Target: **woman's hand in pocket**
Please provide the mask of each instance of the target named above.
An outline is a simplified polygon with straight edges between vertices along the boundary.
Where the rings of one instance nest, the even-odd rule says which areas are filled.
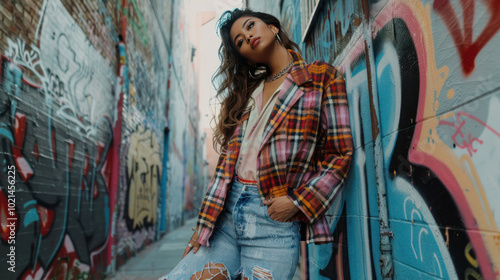
[[[300,211],[288,196],[282,196],[274,198],[264,200],[264,204],[268,206],[268,211],[270,218],[276,221],[283,222],[288,222]]]

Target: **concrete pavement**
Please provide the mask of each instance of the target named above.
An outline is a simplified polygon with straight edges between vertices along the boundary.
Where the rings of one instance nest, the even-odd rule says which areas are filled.
[[[158,241],[151,244],[135,256],[127,261],[126,263],[119,268],[115,276],[106,278],[106,280],[156,280],[160,277],[170,272],[181,259],[190,236],[193,234],[192,228],[196,227],[196,218],[189,220],[181,227],[165,235]]]
[[[156,280],[160,277],[170,272],[181,259],[186,246],[186,243],[193,232],[190,230],[196,226],[196,218],[187,221],[187,222],[181,227],[167,234],[158,241],[151,244],[119,268],[116,275],[106,278],[106,280]],[[294,280],[300,280],[300,271],[298,268],[293,279]]]

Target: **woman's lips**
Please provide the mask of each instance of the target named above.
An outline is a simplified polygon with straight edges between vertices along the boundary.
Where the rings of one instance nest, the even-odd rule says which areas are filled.
[[[255,48],[260,41],[260,36],[259,38],[255,38],[252,42],[252,48]]]

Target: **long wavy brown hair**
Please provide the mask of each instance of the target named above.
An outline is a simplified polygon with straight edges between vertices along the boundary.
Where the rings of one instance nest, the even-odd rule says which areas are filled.
[[[240,17],[247,16],[258,18],[268,25],[271,24],[277,27],[279,30],[278,34],[281,40],[282,45],[287,49],[294,49],[300,53],[300,47],[291,40],[282,29],[280,22],[277,18],[269,14],[253,11],[249,9],[236,9],[224,12],[218,22],[218,29],[222,41],[219,50],[219,57],[221,64],[217,71],[212,78],[212,82],[217,89],[216,97],[220,104],[220,111],[218,115],[213,117],[215,124],[213,140],[215,151],[223,151],[226,147],[229,140],[238,124],[241,117],[245,112],[249,110],[247,107],[252,93],[264,78],[268,76],[269,70],[267,66],[263,64],[250,65],[247,59],[240,55],[233,43],[230,34],[230,30],[234,22]],[[257,68],[261,70],[260,73],[256,73]]]

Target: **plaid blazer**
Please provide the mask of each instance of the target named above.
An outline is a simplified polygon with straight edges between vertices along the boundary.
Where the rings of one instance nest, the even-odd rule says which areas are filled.
[[[263,141],[259,150],[257,176],[259,180],[258,189],[262,199],[287,195],[300,210],[296,216],[296,220],[302,220],[306,235],[301,239],[319,244],[334,241],[324,214],[332,204],[343,184],[348,172],[353,152],[353,146],[349,118],[347,98],[344,78],[338,70],[329,64],[317,61],[311,64],[306,64],[298,53],[290,50],[295,62],[285,80],[263,135]],[[209,240],[217,219],[223,208],[228,189],[234,173],[249,114],[242,115],[240,124],[236,128],[225,149],[220,155],[215,173],[208,187],[199,215],[197,224],[199,233],[198,242],[205,246],[209,246]]]

